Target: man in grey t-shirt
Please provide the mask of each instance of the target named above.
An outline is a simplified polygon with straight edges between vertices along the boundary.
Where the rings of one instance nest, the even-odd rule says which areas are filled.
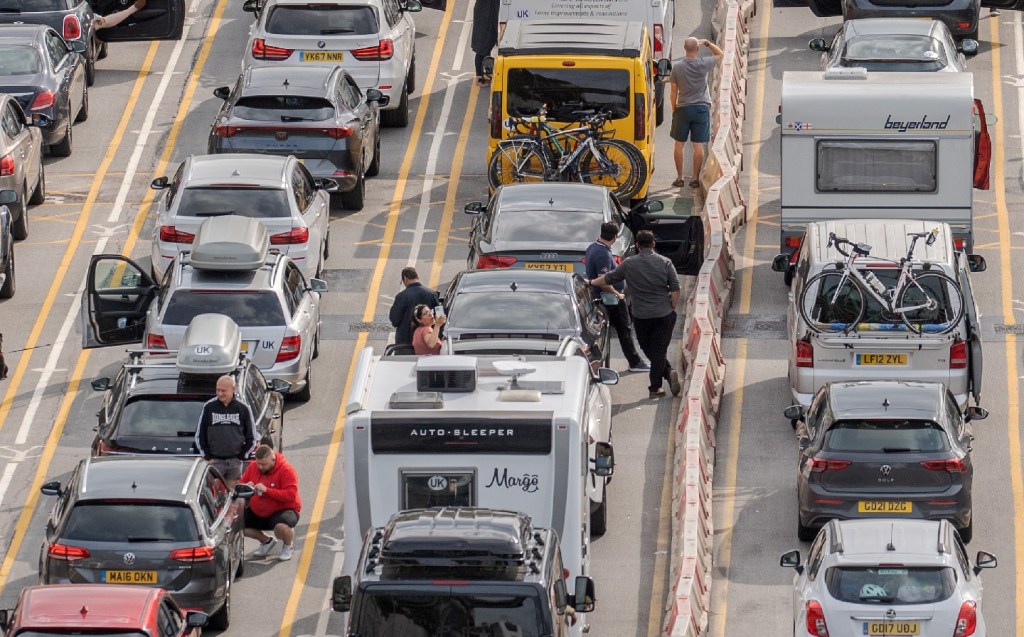
[[[681,187],[686,185],[684,175],[684,153],[686,140],[693,141],[692,179],[688,184],[695,188],[699,186],[699,173],[703,162],[704,152],[703,144],[710,141],[710,109],[711,101],[708,85],[708,75],[722,59],[723,51],[709,40],[689,37],[684,42],[685,57],[673,65],[670,77],[670,102],[673,112],[670,134],[674,141],[674,157],[677,177],[672,186]],[[712,56],[700,56],[700,45],[710,49]]]

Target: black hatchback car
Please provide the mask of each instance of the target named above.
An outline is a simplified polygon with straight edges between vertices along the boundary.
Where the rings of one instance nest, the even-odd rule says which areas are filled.
[[[224,631],[229,625],[232,582],[244,570],[242,500],[253,495],[253,488],[238,484],[231,493],[219,473],[203,459],[113,457],[81,460],[65,485],[56,480],[42,485],[41,493],[58,498],[47,520],[39,561],[40,583],[138,584],[167,589],[179,606],[210,613],[209,627]]]
[[[972,405],[962,414],[952,393],[941,383],[898,381],[858,381],[827,384],[818,391],[806,413],[797,405],[786,409],[785,416],[796,422],[800,453],[798,464],[797,491],[799,502],[798,536],[803,542],[812,540],[821,526],[831,519],[894,517],[951,520],[965,542],[969,542],[973,531],[971,442],[973,438],[968,422],[987,418],[987,410]]]
[[[454,342],[478,339],[511,338],[561,341],[565,336],[578,339],[582,346],[582,351],[594,368],[610,365],[610,328],[604,313],[593,300],[590,289],[579,275],[563,272],[499,269],[461,272],[456,276],[441,299],[447,314],[444,335]]]
[[[378,175],[380,165],[380,106],[387,104],[388,98],[376,89],[368,89],[365,95],[348,72],[339,67],[293,67],[258,67],[245,70],[234,86],[215,88],[214,95],[224,101],[211,129],[208,145],[209,153],[262,153],[297,157],[315,178],[328,178],[336,181],[344,208],[362,210],[365,197],[365,177]]]

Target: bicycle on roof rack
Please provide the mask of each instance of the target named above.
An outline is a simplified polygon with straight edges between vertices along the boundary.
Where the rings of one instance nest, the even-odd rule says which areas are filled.
[[[524,117],[511,116],[503,122],[505,128],[518,134],[499,142],[488,166],[488,180],[492,189],[507,184],[552,181],[575,181],[607,186],[619,200],[627,200],[639,192],[647,178],[647,163],[640,150],[632,143],[610,137],[610,131],[603,130],[611,117],[609,112],[579,111],[572,113],[583,126],[561,129],[548,123],[546,108],[541,108],[536,115]]]
[[[924,239],[927,246],[935,243],[939,232],[937,228],[927,232],[907,233],[911,240],[906,256],[898,261],[898,276],[894,285],[887,286],[870,269],[856,266],[857,258],[870,256],[871,246],[853,242],[829,232],[828,248],[833,248],[846,258],[845,262],[838,262],[835,269],[822,271],[808,280],[800,293],[799,310],[807,325],[816,333],[856,331],[867,313],[866,297],[873,299],[881,308],[883,317],[894,319],[898,317],[909,330],[915,333],[947,334],[957,328],[965,312],[962,291],[957,281],[943,273],[928,269],[914,272],[913,255],[918,240]],[[850,246],[850,251],[844,250],[842,246]]]

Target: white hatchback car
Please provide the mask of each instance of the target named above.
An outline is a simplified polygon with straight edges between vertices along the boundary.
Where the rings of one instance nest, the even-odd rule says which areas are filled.
[[[255,154],[228,153],[224,154],[191,156],[182,163],[172,178],[161,177],[154,180],[150,187],[167,192],[159,199],[152,240],[152,259],[154,279],[159,281],[180,250],[190,250],[201,223],[207,218],[232,214],[258,219],[267,229],[271,246],[290,257],[300,269],[307,280],[320,277],[328,252],[329,230],[329,190],[336,187],[332,180],[315,180],[297,158]]]
[[[409,13],[423,10],[419,0],[346,0],[328,3],[300,0],[246,0],[242,8],[258,15],[251,28],[242,63],[243,68],[277,65],[296,65],[316,64],[330,66],[341,66],[350,73],[362,90],[376,88],[389,98],[388,104],[381,109],[381,122],[384,126],[405,127],[409,120],[409,95],[415,90],[415,24]]]
[[[832,521],[822,528],[812,543],[804,565],[798,549],[782,554],[779,565],[795,569],[793,597],[793,636],[798,637],[845,637],[911,635],[929,635],[986,637],[986,626],[982,612],[981,570],[997,566],[996,556],[980,550],[972,567],[963,543],[950,521],[887,519]]]

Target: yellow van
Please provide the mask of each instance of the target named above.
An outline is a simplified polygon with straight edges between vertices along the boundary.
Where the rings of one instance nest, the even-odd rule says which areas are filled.
[[[548,122],[560,128],[579,121],[578,112],[583,110],[610,111],[613,115],[607,126],[612,136],[636,145],[647,161],[647,179],[635,197],[640,200],[646,197],[653,165],[654,128],[656,124],[655,83],[669,76],[669,60],[655,62],[646,25],[642,22],[593,19],[571,21],[553,20],[510,20],[505,25],[498,46],[498,56],[487,65],[493,65],[489,114],[489,137],[488,162],[500,140],[518,133],[505,127],[504,120],[511,115],[519,117],[536,115],[541,107],[546,107]]]

